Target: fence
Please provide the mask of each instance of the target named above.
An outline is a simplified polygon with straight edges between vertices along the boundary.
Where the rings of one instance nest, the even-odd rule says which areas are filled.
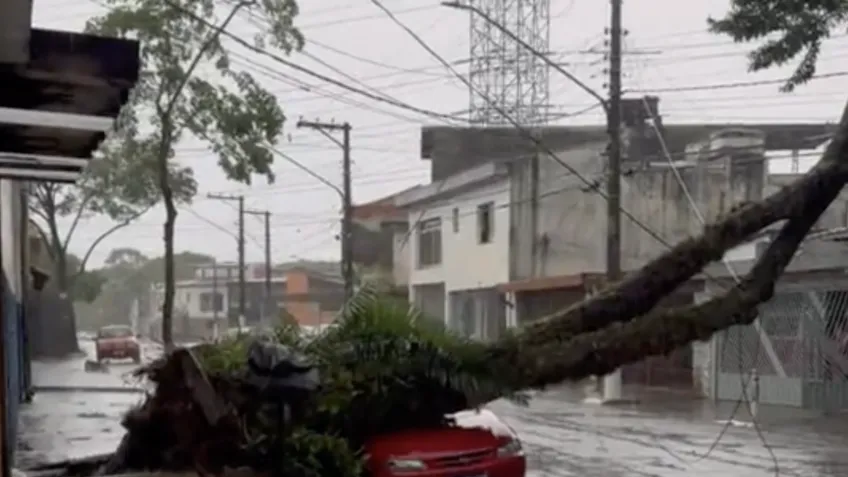
[[[780,291],[768,302],[760,305],[758,319],[753,325],[732,327],[719,335],[715,342],[716,357],[715,396],[719,399],[736,400],[745,391],[752,394],[752,376],[755,370],[759,378],[759,398],[761,403],[795,406],[826,411],[848,409],[848,315],[848,290],[818,289],[802,290]]]

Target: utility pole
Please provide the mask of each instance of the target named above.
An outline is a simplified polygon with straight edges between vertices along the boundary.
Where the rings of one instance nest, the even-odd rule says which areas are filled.
[[[270,211],[257,211],[245,210],[244,213],[250,215],[264,216],[264,237],[265,241],[264,245],[265,259],[264,294],[263,304],[261,318],[263,325],[268,325],[267,321],[268,315],[272,309],[271,305],[272,287],[272,273],[271,244],[270,219],[271,215]]]
[[[220,330],[218,300],[219,293],[218,286],[217,259],[213,259],[212,266],[213,290],[213,339],[217,342],[220,336]]]
[[[622,43],[622,0],[611,0],[610,39],[610,59],[609,78],[610,94],[608,114],[609,152],[608,182],[607,186],[608,202],[607,248],[606,252],[607,264],[607,285],[617,282],[621,277],[621,161],[622,157],[621,124],[621,103],[622,87],[621,83]],[[605,401],[622,400],[622,371],[619,369],[604,377],[603,386],[603,396]]]
[[[352,127],[348,122],[341,124],[299,120],[297,126],[316,130],[341,147],[343,151],[343,162],[342,166],[343,180],[342,196],[343,208],[343,214],[341,226],[341,260],[342,276],[344,281],[345,303],[349,303],[353,296],[354,282],[352,234],[352,202],[351,179],[350,134]],[[331,131],[343,131],[343,138],[341,143],[331,135]]]
[[[244,196],[240,195],[236,196],[232,195],[208,194],[207,198],[225,201],[234,201],[238,202],[238,213],[239,217],[238,224],[238,254],[239,272],[238,276],[239,284],[239,312],[238,323],[239,333],[244,325],[246,314],[246,294],[245,257],[244,210]]]

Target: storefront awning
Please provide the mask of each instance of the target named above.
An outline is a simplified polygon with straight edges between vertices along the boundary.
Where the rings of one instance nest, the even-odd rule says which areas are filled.
[[[93,154],[109,131],[138,79],[140,66],[138,42],[97,36],[48,30],[32,29],[30,40],[30,61],[24,65],[0,64],[0,178],[74,183],[86,168]]]

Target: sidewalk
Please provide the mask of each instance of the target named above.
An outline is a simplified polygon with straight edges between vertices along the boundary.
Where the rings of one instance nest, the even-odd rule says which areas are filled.
[[[80,344],[86,354],[64,360],[47,360],[33,363],[33,382],[36,392],[32,402],[21,406],[18,430],[18,446],[16,450],[16,466],[23,469],[37,465],[90,456],[114,451],[124,433],[121,423],[122,417],[129,408],[139,403],[143,397],[140,384],[127,376],[136,367],[131,363],[111,363],[105,373],[85,371],[84,364],[93,354],[93,342],[83,340]],[[155,345],[144,344],[142,350],[144,356],[151,357],[158,355],[159,351]]]

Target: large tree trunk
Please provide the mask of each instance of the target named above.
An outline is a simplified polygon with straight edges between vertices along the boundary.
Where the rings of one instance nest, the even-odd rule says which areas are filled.
[[[161,117],[162,123],[162,135],[158,158],[159,176],[159,182],[166,211],[166,218],[164,224],[164,244],[165,248],[164,259],[164,294],[162,308],[162,338],[164,346],[166,352],[171,352],[174,348],[173,333],[173,315],[175,288],[174,271],[174,229],[177,213],[170,181],[168,163],[168,154],[173,131],[170,115],[166,114]]]
[[[608,373],[623,365],[639,361],[649,356],[670,352],[695,340],[706,340],[714,333],[737,324],[750,324],[756,316],[756,306],[772,297],[775,284],[805,236],[836,197],[848,179],[848,109],[846,105],[838,130],[820,162],[800,180],[760,202],[745,204],[720,221],[707,227],[701,236],[688,239],[599,295],[525,327],[518,334],[505,338],[491,347],[493,361],[502,369],[515,369],[516,388],[536,387]],[[712,262],[720,260],[728,249],[743,242],[747,237],[766,226],[783,219],[788,219],[779,234],[748,275],[725,295],[702,304],[668,310],[653,310],[659,301]]]
[[[51,203],[45,210],[53,253],[54,269],[53,286],[58,293],[59,299],[51,309],[61,316],[53,316],[51,320],[40,320],[41,323],[51,323],[50,328],[38,330],[45,337],[50,339],[40,340],[44,342],[52,342],[50,350],[39,350],[47,355],[60,357],[80,352],[77,334],[76,317],[73,305],[73,298],[69,292],[69,279],[67,267],[67,251],[59,232],[54,204]]]

